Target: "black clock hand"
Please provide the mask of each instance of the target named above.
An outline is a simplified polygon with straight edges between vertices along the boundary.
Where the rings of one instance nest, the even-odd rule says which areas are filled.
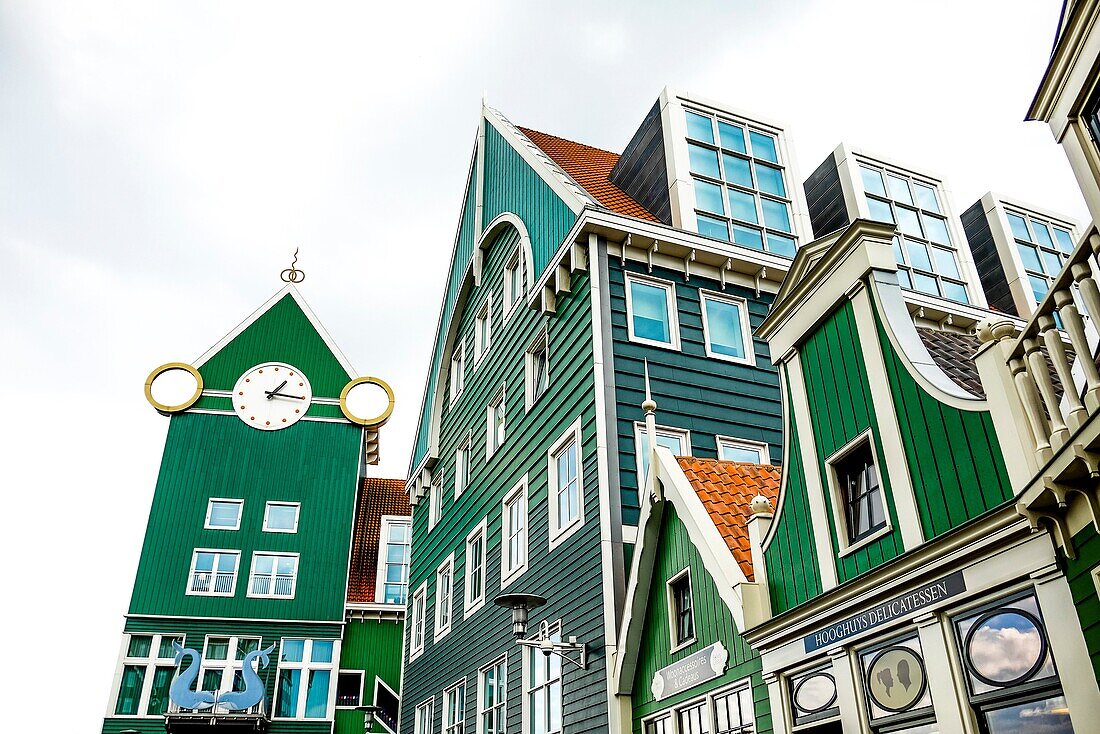
[[[301,400],[305,400],[305,396],[298,396],[290,395],[278,392],[272,392],[268,394],[268,399],[275,397],[281,397]]]
[[[280,394],[279,391],[287,384],[287,380],[284,380],[281,384],[272,391],[265,391],[268,400],[270,400],[276,395]]]

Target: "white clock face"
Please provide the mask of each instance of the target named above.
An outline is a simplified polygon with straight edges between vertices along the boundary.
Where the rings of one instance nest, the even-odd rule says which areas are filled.
[[[309,382],[303,374],[293,366],[282,363],[265,363],[253,367],[240,377],[233,389],[232,398],[235,413],[245,423],[260,430],[277,430],[291,426],[304,416],[310,404],[312,393]]]

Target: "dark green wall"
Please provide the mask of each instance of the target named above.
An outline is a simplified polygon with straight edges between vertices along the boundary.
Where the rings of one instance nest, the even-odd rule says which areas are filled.
[[[403,624],[390,620],[353,620],[345,625],[340,661],[340,670],[364,670],[364,689],[362,693],[362,705],[372,705],[376,677],[381,679],[396,693],[400,694],[400,684]],[[336,709],[335,734],[363,734],[363,713],[350,709]],[[375,724],[373,731],[385,731],[380,725]]]
[[[1094,674],[1100,682],[1100,598],[1091,572],[1100,564],[1100,537],[1090,523],[1073,537],[1073,545],[1077,558],[1068,560],[1060,554],[1091,660]]]

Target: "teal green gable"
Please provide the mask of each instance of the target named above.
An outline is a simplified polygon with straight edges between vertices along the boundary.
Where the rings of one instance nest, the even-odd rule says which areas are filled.
[[[797,428],[792,420],[788,420],[788,453],[784,472],[782,493],[779,499],[781,506],[776,508],[775,525],[764,551],[765,565],[772,613],[777,615],[822,593],[822,589],[818,559],[814,553],[804,551],[813,536],[805,474]],[[789,395],[789,382],[786,386]]]
[[[351,378],[292,295],[288,293],[198,368],[206,390],[231,390],[240,376],[251,367],[266,361],[282,362],[293,365],[303,372],[309,380],[315,397],[338,397]]]
[[[910,374],[891,343],[883,325],[876,312],[878,332],[895,412],[897,417],[925,540],[930,540],[1011,500],[1013,491],[989,411],[966,411],[942,403],[925,391]]]
[[[1094,674],[1100,682],[1100,599],[1093,576],[1093,571],[1100,563],[1100,535],[1090,523],[1073,537],[1073,546],[1077,558],[1068,560],[1059,550],[1060,562],[1064,569],[1091,661]]]
[[[836,521],[832,512],[827,513],[831,543],[837,559],[837,576],[841,583],[868,571],[903,552],[903,548],[889,474],[881,451],[882,439],[875,415],[851,301],[845,302],[824,321],[801,348],[800,352],[811,421],[814,429],[815,449],[820,476],[827,477],[829,470],[826,459],[870,427],[874,441],[880,478],[883,485],[889,517],[893,531],[841,558]],[[826,507],[831,504],[828,497],[823,497]]]
[[[400,677],[403,623],[386,620],[354,620],[347,623],[344,630],[339,669],[346,671],[364,670],[363,705],[372,705],[377,676],[396,693],[400,694]],[[350,709],[337,709],[335,719],[335,734],[363,734],[363,713]],[[380,732],[385,731],[378,723],[371,731]]]
[[[485,170],[480,231],[500,215],[507,212],[515,214],[523,221],[531,241],[534,272],[528,274],[528,283],[534,282],[550,260],[577,219],[576,215],[491,124],[483,119],[484,135],[484,164]],[[429,448],[430,420],[440,366],[443,358],[444,340],[475,247],[476,199],[477,168],[475,163],[467,183],[456,242],[447,280],[448,286],[442,309],[411,462],[411,469],[419,467]]]
[[[285,620],[342,621],[362,430],[352,424],[302,421],[284,430],[267,432],[249,427],[234,416],[182,413],[171,418],[129,614]],[[235,593],[232,597],[185,595],[192,556],[194,548],[241,550]],[[297,586],[294,599],[247,598],[248,578],[253,551],[300,552]],[[301,502],[298,533],[262,533],[265,504],[268,500]],[[203,529],[210,497],[243,499],[244,503],[239,531]]]
[[[766,686],[762,683],[760,658],[741,638],[729,609],[720,597],[716,586],[672,505],[667,502],[662,520],[643,630],[632,689],[633,731],[640,734],[643,719],[648,716],[751,677],[757,734],[772,732],[771,716]],[[720,641],[730,655],[726,671],[722,676],[660,701],[655,700],[650,688],[654,675],[660,669],[709,646]],[[696,637],[696,642],[674,654],[670,653],[670,623],[666,599],[667,581],[686,567],[690,568]]]

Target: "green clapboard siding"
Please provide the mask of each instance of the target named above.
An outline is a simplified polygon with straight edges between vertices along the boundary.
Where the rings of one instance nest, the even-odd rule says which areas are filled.
[[[687,281],[681,273],[655,266],[650,274],[644,264],[628,261],[624,267],[617,258],[609,258],[609,284],[614,357],[618,447],[624,524],[636,526],[640,512],[635,433],[635,423],[644,419],[641,407],[645,395],[644,366],[648,360],[652,395],[657,403],[657,424],[691,431],[691,454],[712,459],[717,456],[716,435],[768,443],[772,463],[778,463],[782,453],[781,395],[777,371],[771,363],[767,342],[754,338],[755,366],[711,358],[706,355],[700,289],[746,299],[752,330],[766,317],[773,296],[730,284],[723,292],[719,282],[694,275]],[[680,351],[630,342],[627,323],[626,276],[629,271],[675,283],[681,346]]]
[[[821,593],[820,568],[815,554],[805,552],[806,548],[812,546],[813,531],[810,516],[807,487],[796,424],[788,420],[789,444],[788,459],[784,474],[784,485],[780,499],[781,507],[776,508],[775,526],[764,553],[772,612],[777,615]],[[788,381],[786,390],[790,392]]]
[[[287,620],[342,621],[362,430],[350,424],[302,421],[284,430],[267,432],[251,428],[233,416],[185,413],[171,417],[161,466],[130,607],[130,614]],[[186,596],[193,550],[197,548],[238,550],[242,553],[233,597]],[[253,551],[300,552],[297,586],[294,600],[246,597]],[[244,499],[241,526],[237,531],[203,529],[210,497]],[[262,532],[265,503],[269,500],[301,502],[297,534]]]
[[[837,557],[838,580],[843,582],[861,574],[900,554],[903,549],[889,476],[881,450],[881,440],[873,406],[852,306],[850,302],[846,302],[832,313],[809,338],[800,351],[810,413],[816,441],[815,449],[822,477],[827,477],[830,469],[826,462],[829,457],[868,428],[872,429],[880,478],[884,489],[888,513],[894,530],[881,538],[843,557],[839,557],[839,543],[835,518],[831,512],[827,513],[832,544]],[[824,497],[827,507],[831,504],[829,497]]]
[[[504,266],[519,241],[514,230],[506,230],[488,247],[482,282],[460,306],[458,332],[467,354],[464,392],[441,409],[440,460],[434,471],[442,475],[441,521],[429,532],[426,498],[414,510],[410,589],[426,584],[429,614],[424,654],[406,664],[402,685],[402,731],[412,731],[415,705],[435,697],[435,731],[441,731],[441,692],[464,677],[467,683],[466,722],[475,722],[477,669],[507,653],[508,657],[508,730],[520,732],[522,654],[511,636],[509,613],[493,605],[491,599],[500,593],[502,499],[526,473],[529,483],[529,569],[506,587],[507,592],[536,592],[549,600],[532,615],[532,627],[544,620],[564,620],[564,634],[577,636],[595,650],[604,640],[597,481],[596,428],[589,274],[576,272],[570,293],[559,296],[557,316],[546,316],[522,304],[505,321],[502,288]],[[549,550],[547,491],[547,451],[578,419],[580,423],[585,524],[564,544]],[[605,656],[593,654],[584,672],[566,666],[564,685],[566,731],[598,731],[606,728],[607,705]],[[487,518],[486,605],[466,618],[463,609],[466,536]],[[549,342],[550,378],[548,391],[526,412],[524,404],[525,352],[544,329]],[[451,631],[435,643],[432,632],[436,601],[435,574],[438,565],[453,553],[456,579]],[[503,384],[506,388],[507,424],[505,444],[490,459],[486,458],[486,406]],[[474,364],[473,321],[492,291],[492,346],[480,363]],[[455,499],[455,452],[468,435],[473,437],[471,485]]]
[[[925,539],[930,540],[1010,500],[1013,494],[990,413],[984,410],[966,411],[944,404],[926,392],[911,375],[894,348],[876,311],[878,331],[895,412],[897,416]]]
[[[1070,560],[1063,559],[1066,575],[1082,629],[1096,678],[1100,682],[1100,598],[1091,572],[1100,564],[1100,537],[1090,523],[1073,537],[1073,543],[1077,558]]]
[[[756,721],[755,733],[764,734],[772,730],[767,691],[760,677],[761,665],[759,657],[741,638],[730,611],[721,598],[713,580],[704,565],[674,507],[666,503],[662,521],[638,660],[632,690],[634,732],[641,732],[642,718],[751,677]],[[730,655],[726,672],[720,677],[660,701],[655,701],[650,686],[656,671],[715,643],[720,641]],[[690,568],[697,641],[674,654],[670,653],[671,639],[667,600],[667,581],[685,568]]]
[[[288,293],[277,302],[199,368],[206,390],[230,390],[245,371],[260,363],[268,361],[284,362],[295,366],[308,377],[315,397],[337,397],[351,378],[293,297]]]
[[[357,620],[349,622],[345,627],[340,662],[340,670],[351,671],[364,670],[364,690],[362,694],[363,705],[374,704],[375,678],[379,678],[395,692],[400,693],[400,676],[403,624],[390,620]],[[354,710],[340,709],[336,711],[335,734],[363,734],[363,713]],[[375,724],[373,731],[385,731],[379,724]]]

